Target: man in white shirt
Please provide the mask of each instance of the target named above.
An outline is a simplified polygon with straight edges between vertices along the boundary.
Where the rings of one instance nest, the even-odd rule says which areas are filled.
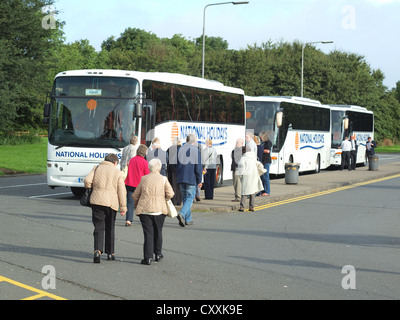
[[[341,170],[343,170],[346,163],[349,171],[351,171],[350,158],[351,144],[346,135],[345,140],[342,141],[341,146],[340,148],[342,149],[341,164]]]
[[[355,135],[352,135],[351,138],[351,150],[350,154],[351,162],[351,168],[352,170],[356,170],[356,166],[357,156],[358,147]]]

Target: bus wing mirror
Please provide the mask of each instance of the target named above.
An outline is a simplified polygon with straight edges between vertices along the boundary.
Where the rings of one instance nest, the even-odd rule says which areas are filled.
[[[277,127],[281,127],[282,126],[283,118],[283,111],[281,108],[276,114],[276,123]]]
[[[43,114],[45,118],[49,118],[50,116],[51,104],[49,103],[45,103],[44,109],[44,113]]]
[[[349,118],[347,117],[345,118],[344,119],[344,128],[346,131],[349,127]]]
[[[143,108],[141,103],[139,102],[138,101],[135,105],[135,118],[141,118],[143,113]]]

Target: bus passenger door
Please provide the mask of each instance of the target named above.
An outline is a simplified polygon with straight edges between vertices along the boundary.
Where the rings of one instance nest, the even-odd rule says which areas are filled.
[[[143,109],[142,125],[141,130],[141,144],[144,144],[149,147],[154,137],[155,119],[155,115],[156,103],[151,100],[144,99],[142,107]]]

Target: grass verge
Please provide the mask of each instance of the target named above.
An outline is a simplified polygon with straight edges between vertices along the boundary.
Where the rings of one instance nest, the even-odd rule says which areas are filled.
[[[0,175],[5,175],[25,173],[45,173],[47,164],[47,138],[42,138],[40,143],[17,145],[4,145],[0,146]]]
[[[400,145],[395,145],[391,146],[378,146],[378,148],[376,148],[376,152],[379,153],[400,153]]]

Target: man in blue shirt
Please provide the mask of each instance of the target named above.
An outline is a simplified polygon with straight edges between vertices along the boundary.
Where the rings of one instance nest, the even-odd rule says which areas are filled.
[[[179,149],[177,164],[177,183],[181,191],[183,200],[183,204],[177,218],[181,227],[185,227],[185,225],[192,225],[191,209],[196,192],[196,188],[198,185],[201,189],[202,183],[202,170],[201,155],[197,143],[195,134],[189,134],[186,139],[187,143]]]

